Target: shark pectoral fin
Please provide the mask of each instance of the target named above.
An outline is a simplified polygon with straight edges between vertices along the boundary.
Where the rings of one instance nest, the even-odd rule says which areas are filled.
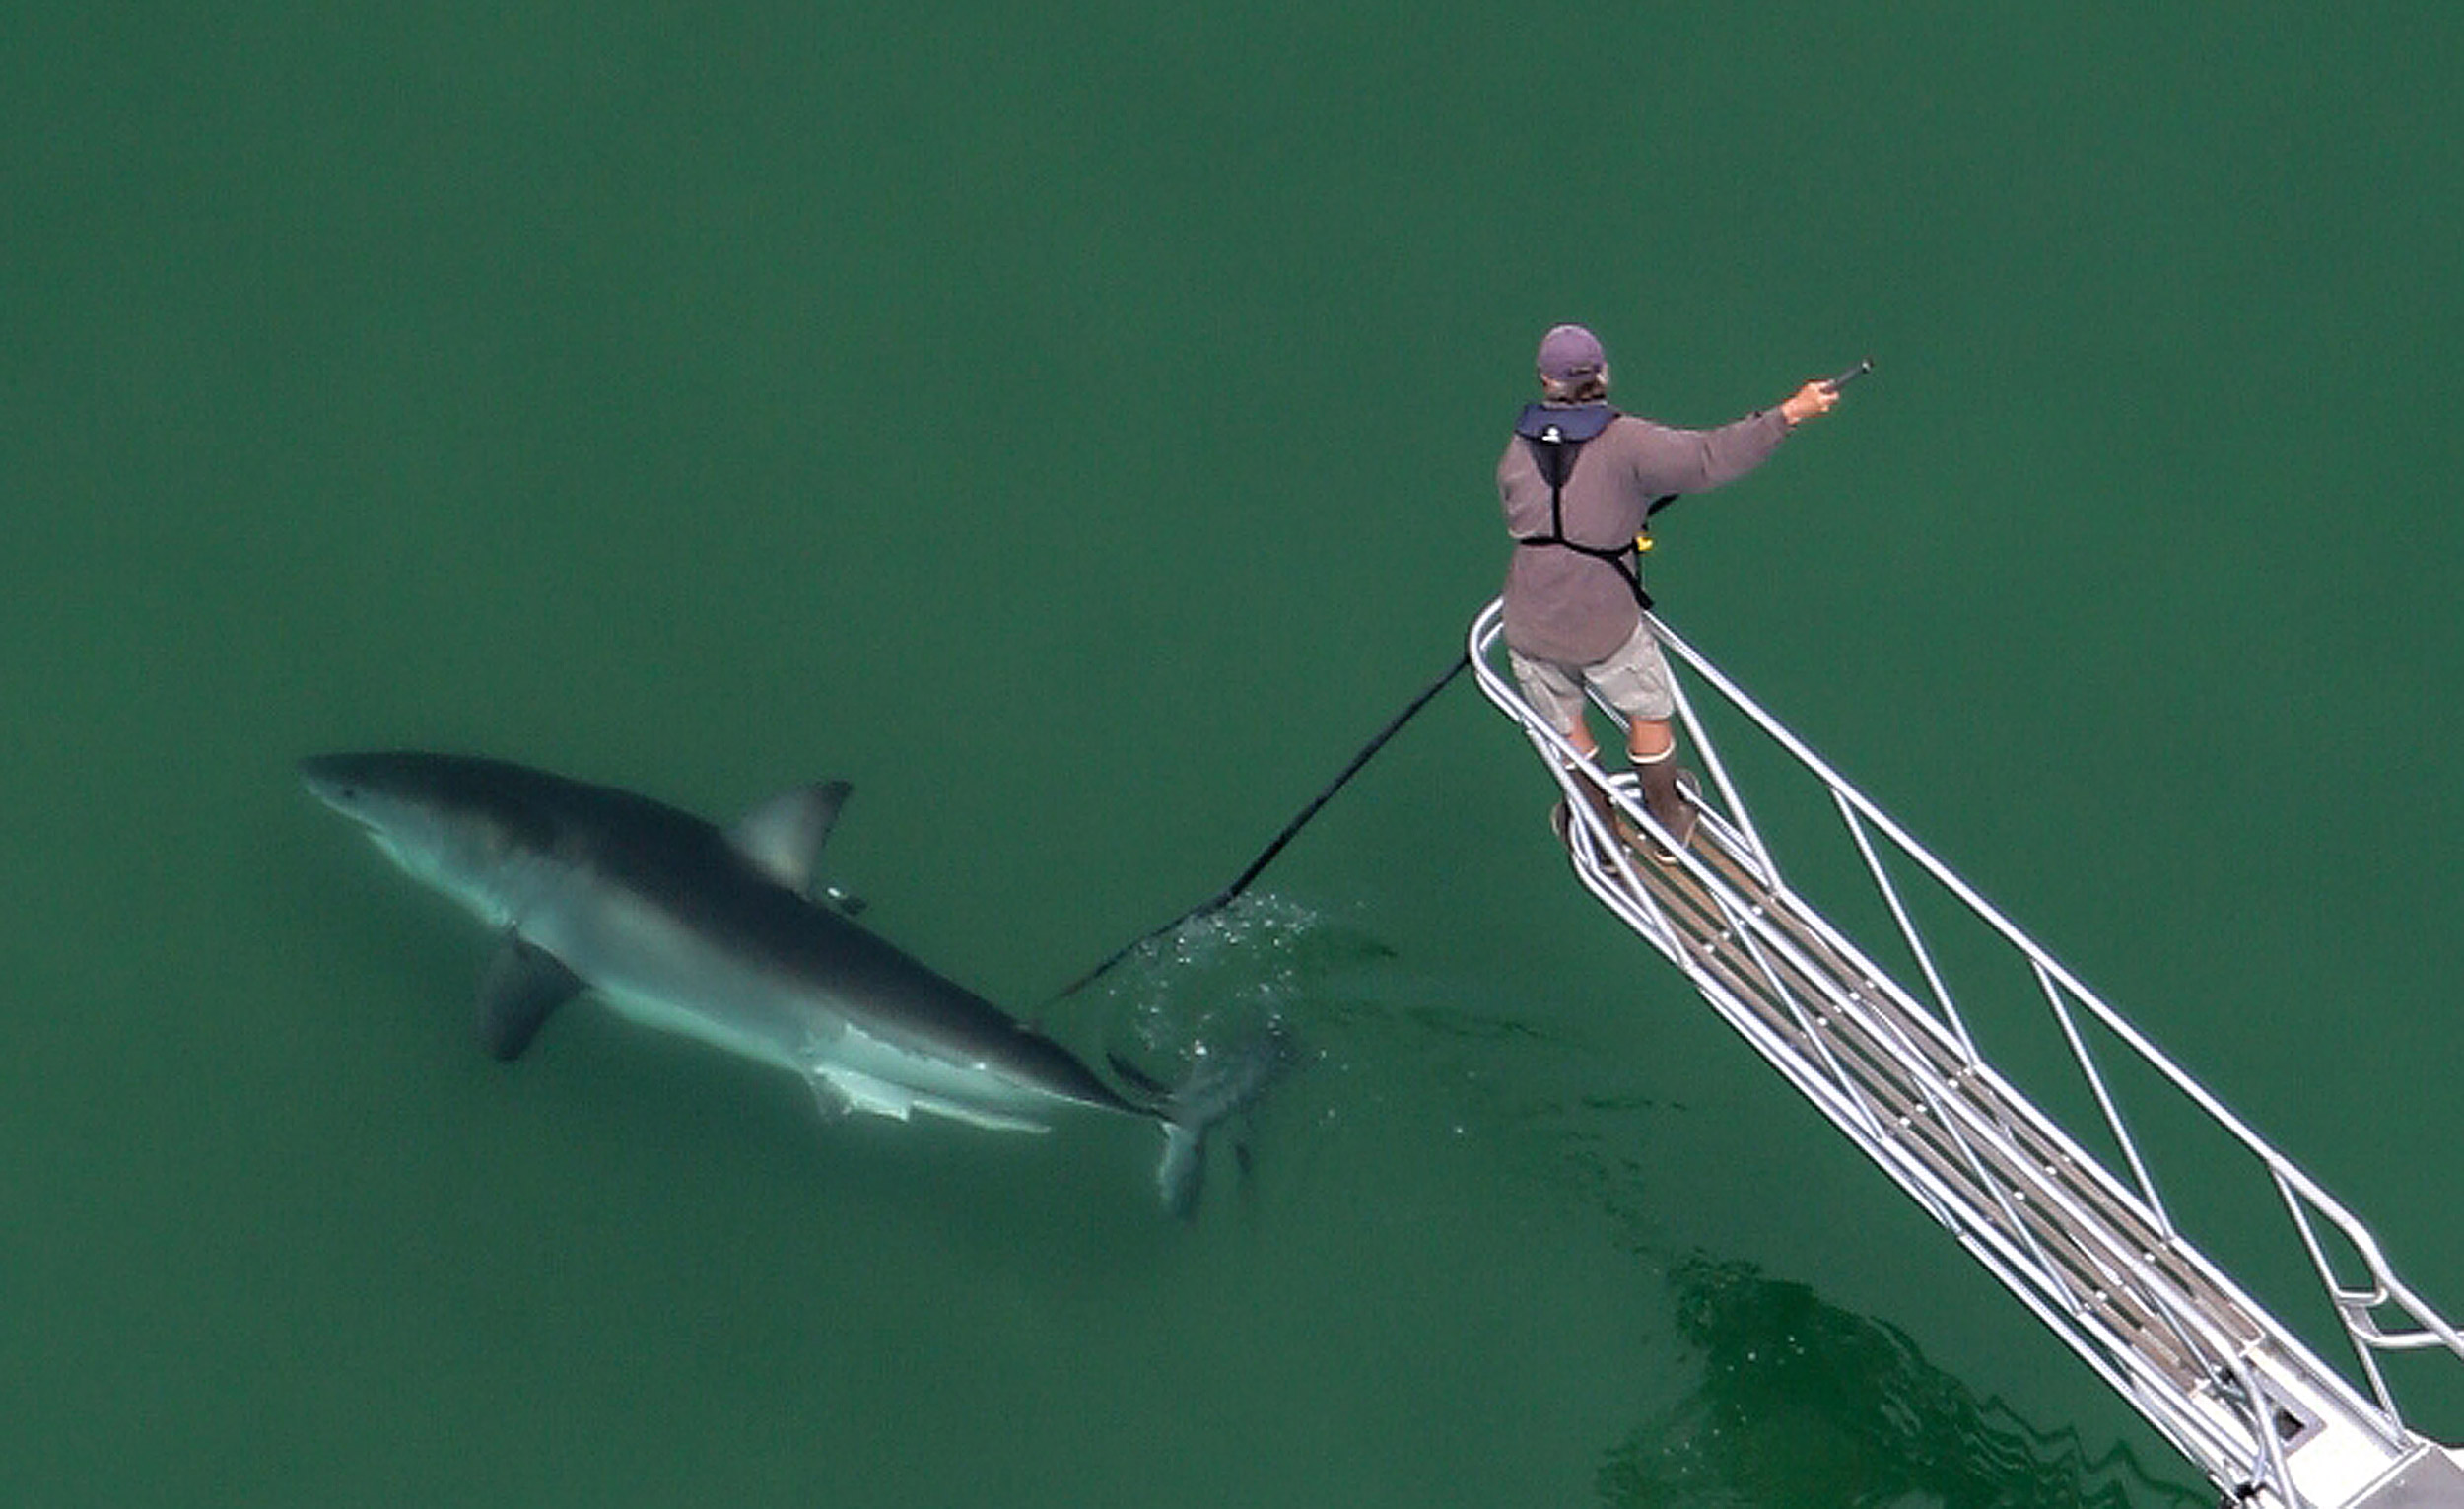
[[[477,997],[476,1028],[483,1047],[496,1059],[507,1062],[518,1057],[557,1008],[584,989],[584,983],[556,958],[509,931],[483,971]]]
[[[818,898],[817,876],[820,856],[852,788],[847,781],[829,781],[784,792],[746,815],[729,834],[734,847],[763,872],[780,883],[808,897]]]
[[[809,1070],[810,1081],[824,1110],[842,1114],[864,1113],[886,1116],[901,1121],[908,1120],[917,1103],[912,1091],[849,1069],[833,1066]]]

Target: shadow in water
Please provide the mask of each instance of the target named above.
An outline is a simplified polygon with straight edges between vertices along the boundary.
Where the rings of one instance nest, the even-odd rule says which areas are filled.
[[[2092,1456],[2072,1429],[2042,1430],[1927,1362],[1907,1337],[1891,1326],[1828,1305],[1803,1284],[1767,1279],[1750,1263],[1682,1259],[1671,1270],[1678,1336],[1701,1359],[1701,1380],[1663,1417],[1649,1421],[1607,1455],[1597,1474],[1598,1499],[1605,1506],[1838,1505],[2045,1506],[2210,1506],[2215,1497],[2186,1464],[2171,1480],[2151,1475],[2122,1443]]]

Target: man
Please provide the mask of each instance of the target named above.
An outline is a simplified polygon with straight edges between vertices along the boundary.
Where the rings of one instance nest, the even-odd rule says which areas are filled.
[[[1596,760],[1599,748],[1584,720],[1588,685],[1628,720],[1627,750],[1649,814],[1681,846],[1691,837],[1697,811],[1683,791],[1670,720],[1675,707],[1669,668],[1642,613],[1649,601],[1641,586],[1636,542],[1657,503],[1730,482],[1760,464],[1796,426],[1832,408],[1838,393],[1824,380],[1810,381],[1779,405],[1708,431],[1676,429],[1619,413],[1606,405],[1610,374],[1601,342],[1585,327],[1568,324],[1547,331],[1537,356],[1542,402],[1526,407],[1496,471],[1506,522],[1517,543],[1504,588],[1504,627],[1512,668],[1530,703],[1585,756]]]

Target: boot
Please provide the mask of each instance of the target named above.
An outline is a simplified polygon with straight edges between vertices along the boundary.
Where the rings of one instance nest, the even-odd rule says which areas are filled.
[[[1689,844],[1701,812],[1690,794],[1694,784],[1691,773],[1677,765],[1674,746],[1656,757],[1633,759],[1633,768],[1640,783],[1645,809],[1668,834],[1676,848],[1682,850]],[[1654,857],[1667,859],[1674,857],[1662,853]]]
[[[1575,785],[1593,817],[1601,827],[1629,847],[1638,846],[1643,836],[1616,806],[1607,790],[1587,777],[1576,772]],[[1556,804],[1551,821],[1561,840],[1568,838],[1571,814],[1563,800]]]

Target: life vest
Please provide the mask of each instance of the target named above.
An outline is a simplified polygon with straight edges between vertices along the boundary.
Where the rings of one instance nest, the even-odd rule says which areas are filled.
[[[1563,548],[1607,563],[1626,583],[1639,608],[1649,612],[1654,602],[1641,583],[1636,555],[1650,548],[1649,533],[1638,535],[1632,546],[1609,548],[1590,545],[1567,538],[1563,530],[1562,494],[1583,446],[1603,433],[1620,413],[1603,403],[1573,406],[1526,405],[1514,429],[1529,446],[1540,476],[1551,489],[1549,532],[1514,538],[1518,547]],[[1645,511],[1646,527],[1650,516],[1677,497],[1670,495],[1651,500]]]

